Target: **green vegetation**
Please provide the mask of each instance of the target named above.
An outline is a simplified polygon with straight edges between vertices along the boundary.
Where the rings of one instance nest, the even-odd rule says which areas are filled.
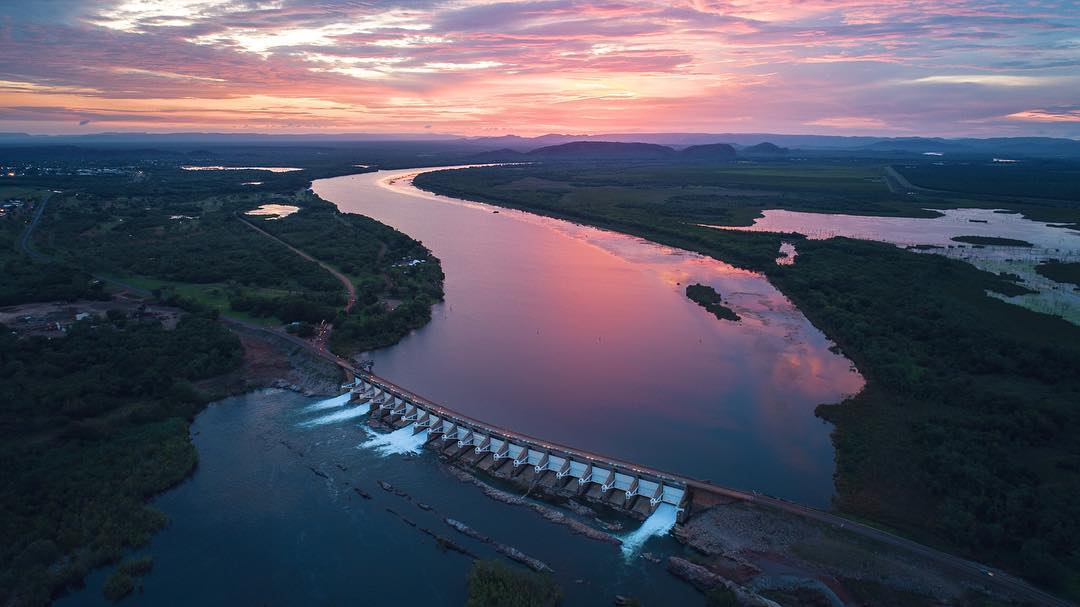
[[[176,166],[155,166],[130,179],[112,175],[22,178],[30,184],[58,180],[70,188],[54,197],[33,238],[35,247],[60,261],[52,268],[77,267],[149,291],[166,300],[177,296],[189,304],[261,325],[278,326],[296,322],[317,325],[324,321],[333,323],[330,348],[342,356],[390,345],[430,320],[431,306],[442,299],[442,272],[438,261],[416,240],[368,218],[339,212],[305,188],[310,178],[356,171],[351,165],[334,165],[316,170],[281,173],[254,171],[185,171]],[[357,289],[358,302],[345,314],[346,292],[339,279],[318,264],[244,224],[245,220],[346,275]],[[56,278],[27,266],[28,278],[66,287],[93,285],[87,273],[73,270]],[[243,215],[264,203],[297,206],[300,211],[280,220]],[[57,287],[50,289],[36,288],[41,297],[67,294]],[[262,182],[254,188],[242,184],[251,178]],[[21,284],[14,293],[29,291]],[[68,297],[87,296],[76,291]],[[267,164],[281,166],[281,159]]]
[[[868,382],[863,392],[841,404],[819,407],[819,414],[835,423],[837,509],[885,524],[915,538],[980,560],[997,563],[1048,587],[1078,596],[1080,561],[1080,393],[1080,327],[986,296],[986,290],[1007,294],[1022,292],[1021,286],[957,260],[903,250],[890,245],[845,239],[800,240],[798,263],[783,267],[774,263],[780,235],[714,230],[694,225],[776,206],[836,211],[905,212],[920,204],[886,192],[864,196],[861,175],[872,172],[857,165],[846,178],[842,169],[824,166],[817,181],[812,166],[777,163],[733,170],[726,165],[696,172],[683,166],[641,165],[500,167],[424,174],[415,183],[434,191],[585,222],[699,252],[764,274],[854,361]],[[686,188],[737,187],[724,197],[714,191],[689,213],[672,195],[686,196]],[[770,200],[743,193],[749,188],[782,192],[791,184],[810,191]],[[546,180],[545,188],[514,188],[528,178]],[[835,202],[815,194],[829,189],[838,195]],[[865,187],[884,189],[884,183],[866,182]]]
[[[735,607],[739,605],[738,599],[734,592],[726,587],[719,586],[709,590],[705,593],[706,603],[706,607]]]
[[[323,161],[321,152],[282,152],[283,158],[308,160],[308,170],[293,173],[182,171],[179,163],[199,164],[186,157],[163,161],[171,153],[92,153],[60,147],[54,150],[19,150],[20,163],[27,158],[50,168],[8,180],[5,192],[59,189],[33,233],[32,247],[48,257],[34,261],[19,245],[19,238],[32,218],[32,208],[0,216],[0,305],[53,300],[108,299],[99,275],[191,312],[172,331],[110,309],[107,319],[75,322],[62,339],[19,338],[0,326],[0,455],[5,466],[5,481],[0,488],[0,605],[42,605],[80,583],[90,570],[119,560],[128,548],[144,546],[166,520],[145,501],[181,481],[197,464],[189,435],[189,422],[211,399],[223,397],[200,386],[238,367],[243,356],[239,340],[215,320],[219,313],[272,326],[290,322],[299,336],[311,337],[322,320],[335,323],[331,347],[342,354],[392,343],[430,318],[430,306],[443,297],[440,262],[417,242],[388,227],[365,218],[343,214],[305,189],[311,178],[357,172],[341,152],[326,153],[337,160]],[[242,222],[243,212],[272,201],[302,208],[287,220],[249,220],[347,274],[358,289],[358,305],[345,314],[346,290],[334,274]],[[121,563],[102,590],[110,600],[127,596],[153,564],[148,558]],[[120,162],[138,163],[96,175],[81,175],[71,167],[110,167]],[[236,164],[281,166],[282,157],[261,163],[236,152]],[[214,158],[204,164],[223,164],[220,151],[191,153]]]
[[[711,287],[701,284],[687,285],[686,292],[687,297],[707,310],[715,315],[718,319],[725,320],[738,321],[740,318],[733,310],[724,305],[720,294]]]
[[[468,576],[468,590],[467,607],[553,607],[559,605],[562,599],[562,591],[549,575],[544,575],[508,566],[500,561],[480,560],[475,562]]]
[[[108,599],[115,602],[120,600],[131,594],[135,588],[135,583],[134,579],[130,574],[117,570],[108,577],[103,587],[103,595]]]
[[[123,561],[106,580],[102,589],[104,597],[112,601],[118,601],[133,592],[136,586],[135,579],[148,574],[153,568],[153,557],[145,556]]]
[[[117,571],[133,576],[140,577],[150,573],[153,568],[153,558],[150,556],[144,556],[125,560],[117,567]]]
[[[970,235],[963,235],[950,238],[952,241],[971,244],[980,245],[1006,246],[1019,247],[1034,247],[1032,243],[1022,240],[999,237],[994,237]]]
[[[960,162],[928,163],[895,167],[914,184],[928,189],[986,195],[1080,201],[1080,164],[1075,161],[1027,159],[1017,163],[1002,163],[985,160]]]
[[[43,605],[56,593],[79,583],[89,569],[117,560],[125,548],[145,545],[153,532],[164,526],[164,515],[146,506],[145,500],[182,480],[195,467],[196,455],[188,434],[188,422],[214,395],[202,393],[195,383],[237,368],[241,358],[240,342],[217,322],[188,315],[170,332],[159,325],[117,318],[110,322],[79,321],[63,339],[18,338],[4,331],[0,338],[0,445],[6,472],[0,495],[0,533],[5,539],[0,555],[0,603],[19,605]]]
[[[1074,262],[1062,262],[1055,260],[1051,260],[1044,263],[1037,265],[1035,269],[1038,273],[1056,282],[1071,284],[1080,288],[1080,263]]]
[[[18,248],[18,240],[30,218],[31,210],[27,209],[0,217],[0,275],[3,279],[0,283],[0,307],[21,303],[47,301],[73,301],[77,299],[105,299],[101,283],[97,282],[87,273],[70,266],[33,260]]]
[[[342,355],[392,345],[413,329],[421,327],[431,320],[431,305],[442,300],[443,274],[438,260],[420,243],[365,216],[338,213],[332,205],[305,193],[303,210],[282,220],[252,220],[260,227],[288,243],[329,264],[350,277],[357,288],[357,303],[348,314],[337,314],[328,310],[314,316],[284,315],[290,320],[317,322],[321,317],[334,321],[335,329],[331,336],[331,349]],[[398,304],[391,309],[387,304],[392,301]]]

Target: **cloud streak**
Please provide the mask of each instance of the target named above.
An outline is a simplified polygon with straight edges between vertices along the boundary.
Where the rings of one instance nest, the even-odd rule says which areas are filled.
[[[1075,107],[1080,86],[1080,19],[1065,1],[1035,1],[1024,3],[964,0],[826,2],[822,0],[560,0],[375,2],[278,0],[14,0],[26,5],[0,19],[0,131],[81,132],[89,120],[120,130],[412,131],[430,130],[466,134],[631,131],[760,131],[969,135],[1036,134],[1080,137]]]

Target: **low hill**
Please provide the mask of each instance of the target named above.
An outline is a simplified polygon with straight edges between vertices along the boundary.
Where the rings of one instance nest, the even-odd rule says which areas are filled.
[[[482,152],[469,157],[469,159],[475,162],[507,162],[518,161],[524,158],[525,154],[515,150],[507,148],[503,148],[495,150]]]
[[[530,151],[526,156],[554,159],[650,159],[667,158],[677,155],[673,149],[665,146],[645,143],[631,143],[592,141],[577,141],[559,145],[547,146]]]
[[[769,142],[764,142],[747,147],[739,151],[740,155],[755,156],[777,156],[786,155],[789,150],[778,146]]]
[[[724,143],[717,143],[715,144],[695,145],[687,147],[680,152],[680,156],[686,159],[693,160],[704,160],[733,159],[737,156],[735,148],[732,145]]]

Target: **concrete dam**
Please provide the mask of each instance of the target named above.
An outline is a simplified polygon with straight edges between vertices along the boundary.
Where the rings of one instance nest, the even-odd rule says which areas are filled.
[[[678,508],[680,522],[688,515],[695,488],[710,487],[698,481],[631,463],[561,445],[491,425],[448,409],[374,375],[357,372],[351,400],[356,406],[367,407],[371,416],[398,430],[410,428],[414,436],[424,432],[423,443],[448,454],[454,459],[462,458],[484,472],[511,477],[518,481],[561,491],[572,491],[580,496],[604,502],[646,517],[653,513],[662,503]],[[751,497],[738,491],[728,497]]]

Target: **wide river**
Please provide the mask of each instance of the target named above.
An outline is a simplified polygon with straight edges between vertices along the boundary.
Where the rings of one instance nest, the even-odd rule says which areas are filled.
[[[743,488],[758,490],[825,507],[832,493],[833,454],[827,425],[812,415],[815,404],[836,401],[860,388],[863,380],[802,315],[763,278],[700,256],[612,233],[419,192],[409,184],[413,170],[363,174],[316,182],[315,191],[345,210],[371,216],[424,241],[442,261],[446,276],[446,302],[436,307],[432,322],[394,347],[375,353],[376,372],[461,412],[548,439]],[[201,463],[189,481],[153,500],[171,521],[142,551],[154,556],[154,569],[126,605],[461,605],[471,559],[442,549],[421,527],[454,540],[484,558],[500,558],[491,547],[458,534],[442,520],[449,516],[549,564],[570,605],[611,604],[615,594],[637,597],[646,605],[702,605],[703,596],[640,554],[675,555],[685,548],[635,521],[602,515],[624,525],[625,550],[578,535],[528,509],[499,503],[450,475],[429,451],[416,456],[383,453],[363,423],[359,408],[345,408],[343,398],[312,398],[272,389],[215,402],[194,422],[192,433]],[[682,294],[688,281],[712,284],[744,319],[738,323],[717,320]],[[84,589],[57,602],[59,606],[108,605],[100,589],[111,568],[93,571]],[[409,494],[406,498],[380,489],[380,479]]]
[[[548,218],[429,194],[412,186],[415,170],[377,172],[316,181],[313,190],[343,210],[372,217],[424,242],[444,264],[446,301],[435,309],[432,322],[394,347],[374,353],[375,372],[409,389],[470,416],[537,437],[738,488],[753,489],[820,507],[829,506],[834,465],[828,425],[813,415],[815,405],[836,402],[860,389],[863,381],[847,359],[830,351],[830,342],[763,277],[702,256],[624,235]],[[744,320],[735,323],[718,319],[685,297],[685,286],[699,282],[715,287]]]

